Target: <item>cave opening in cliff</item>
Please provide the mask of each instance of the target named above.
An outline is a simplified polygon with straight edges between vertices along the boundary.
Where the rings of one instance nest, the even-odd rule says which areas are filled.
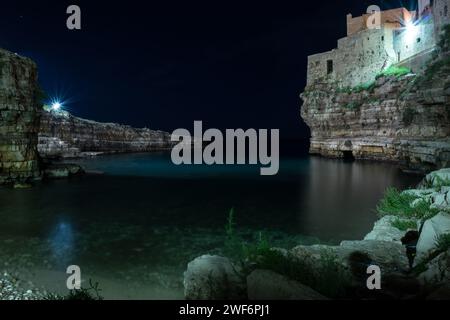
[[[355,159],[353,152],[351,150],[347,150],[342,152],[343,158],[346,161],[354,161]]]

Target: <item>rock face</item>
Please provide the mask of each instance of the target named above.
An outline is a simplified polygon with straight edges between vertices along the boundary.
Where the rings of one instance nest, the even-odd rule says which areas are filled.
[[[355,252],[361,252],[367,254],[370,258],[373,264],[378,265],[385,274],[394,273],[408,269],[408,261],[406,256],[404,247],[400,244],[396,242],[381,241],[373,240],[364,240],[362,241],[344,241],[338,246],[327,246],[323,245],[305,246],[299,246],[291,250],[291,254],[298,259],[307,262],[312,267],[320,262],[324,252],[328,252],[336,256],[339,262],[347,269],[350,267],[349,262],[350,255]]]
[[[450,283],[450,249],[449,251],[444,252],[437,257],[431,261],[426,265],[426,271],[419,275],[419,279],[422,283],[429,284]]]
[[[306,88],[301,97],[304,101],[300,114],[311,129],[310,153],[330,157],[353,157],[357,159],[392,161],[413,169],[432,170],[450,165],[450,71],[448,67],[441,67],[434,74],[422,77],[411,75],[399,77],[382,77],[366,88],[337,88],[333,83],[316,83]]]
[[[227,258],[216,256],[204,255],[194,260],[188,264],[187,270],[184,274],[184,278],[185,298],[189,300],[238,300],[247,298],[245,286],[245,280],[240,277],[239,271]]]
[[[417,259],[416,263],[421,261],[430,252],[436,248],[436,242],[441,235],[450,234],[450,215],[443,212],[430,219],[425,222],[417,245]]]
[[[24,182],[35,179],[40,177],[37,147],[39,126],[39,119],[37,97],[37,68],[34,62],[28,59],[9,52],[4,50],[0,49],[0,184],[20,182]]]
[[[74,176],[80,175],[84,173],[84,171],[79,165],[73,164],[61,163],[57,163],[59,164],[54,164],[46,165],[43,171],[44,174],[43,174],[45,178],[55,179],[62,178],[68,178]]]
[[[98,153],[113,153],[144,152],[168,148],[174,144],[170,141],[171,135],[165,132],[151,130],[146,128],[138,129],[129,126],[112,123],[101,123],[76,117],[66,112],[51,112],[43,110],[42,113],[39,136],[38,150],[40,155],[45,158],[51,158],[60,157],[64,158],[77,157],[87,154]]]
[[[400,230],[396,228],[391,224],[395,221],[396,217],[394,216],[385,216],[376,222],[373,229],[370,233],[365,236],[364,240],[372,240],[385,241],[401,243],[402,238],[405,234],[405,232]]]

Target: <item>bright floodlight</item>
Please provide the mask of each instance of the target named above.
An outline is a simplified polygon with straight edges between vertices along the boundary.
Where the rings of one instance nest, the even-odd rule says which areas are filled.
[[[406,34],[405,39],[407,43],[411,43],[415,40],[417,36],[419,31],[417,26],[412,21],[408,21],[406,24],[405,28],[406,30]]]
[[[54,111],[58,111],[61,107],[61,103],[57,102],[56,102],[52,104],[52,108]]]

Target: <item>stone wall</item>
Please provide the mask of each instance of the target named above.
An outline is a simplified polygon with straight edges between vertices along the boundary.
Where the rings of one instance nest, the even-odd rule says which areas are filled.
[[[313,55],[308,57],[308,70],[307,85],[311,86],[318,83],[329,83],[341,87],[354,87],[361,84],[373,81],[376,75],[392,64],[398,61],[393,46],[393,34],[394,26],[386,25],[379,29],[365,30],[342,39],[338,40],[338,48],[329,52]],[[332,63],[332,70],[328,69]]]
[[[171,135],[165,132],[151,130],[146,128],[138,129],[127,126],[114,123],[101,123],[76,117],[66,112],[51,112],[43,110],[42,113],[39,137],[39,143],[38,147],[40,155],[44,158],[65,157],[77,157],[85,155],[87,153],[113,153],[144,152],[169,148],[174,144],[170,141]]]
[[[397,8],[395,9],[387,10],[380,12],[380,21],[382,25],[384,24],[397,23],[400,19],[404,21],[405,20],[410,18],[415,15],[415,12],[410,12],[404,8]],[[366,14],[357,17],[353,17],[352,14],[347,14],[347,36],[355,34],[359,32],[367,29],[367,21],[371,14]]]
[[[33,61],[9,52],[0,48],[0,184],[19,182],[24,182],[40,177],[37,148],[39,124],[38,109],[36,97],[37,83],[37,68]]]
[[[301,96],[304,101],[301,112],[303,118],[311,129],[311,153],[332,157],[352,156],[358,159],[382,160],[396,162],[410,168],[427,170],[450,166],[450,66],[445,66],[425,81],[425,76],[418,78],[412,74],[399,78],[379,78],[373,89],[356,92],[342,92],[337,88],[327,84],[319,84],[308,88]]]
[[[414,68],[421,66],[415,61],[423,61],[415,58],[418,54],[422,57],[436,47],[436,28],[434,18],[418,20],[415,27],[405,27],[406,22],[417,14],[401,8],[381,12],[381,29],[367,29],[368,14],[358,17],[347,16],[347,37],[338,40],[337,49],[314,55],[308,57],[308,70],[307,85],[311,86],[315,84],[328,83],[340,87],[355,87],[362,84],[373,82],[378,74],[392,65],[405,62],[409,59],[409,65]],[[436,24],[442,28],[442,24],[450,22],[445,19],[445,9],[437,9],[441,4],[434,9],[444,16],[437,19]],[[440,0],[446,3],[450,0]]]
[[[435,33],[438,38],[441,33],[442,27],[445,25],[450,24],[450,0],[434,0],[433,3],[432,14],[433,12],[433,17],[435,25]]]
[[[411,29],[405,28],[394,31],[394,49],[397,55],[397,62],[405,61],[416,55],[434,48],[436,45],[436,39],[434,33],[434,23],[430,21],[430,22],[418,24],[419,25],[409,28]]]

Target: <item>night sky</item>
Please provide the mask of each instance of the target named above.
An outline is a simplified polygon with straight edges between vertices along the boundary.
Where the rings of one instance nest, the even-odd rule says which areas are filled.
[[[378,4],[383,9],[405,6],[410,9],[416,9],[410,2],[349,0],[280,2],[244,1],[111,1],[16,1],[2,1],[0,8],[0,47],[31,58],[36,61],[39,67],[41,85],[50,97],[59,97],[66,102],[66,109],[78,116],[99,121],[109,121],[170,131],[180,127],[192,130],[193,120],[202,120],[205,127],[224,128],[280,128],[282,138],[307,138],[310,132],[300,118],[300,94],[305,86],[307,56],[335,48],[337,39],[346,35],[346,14],[361,15],[370,4]],[[66,28],[66,7],[72,4],[80,5],[82,12],[82,31],[71,31]]]

